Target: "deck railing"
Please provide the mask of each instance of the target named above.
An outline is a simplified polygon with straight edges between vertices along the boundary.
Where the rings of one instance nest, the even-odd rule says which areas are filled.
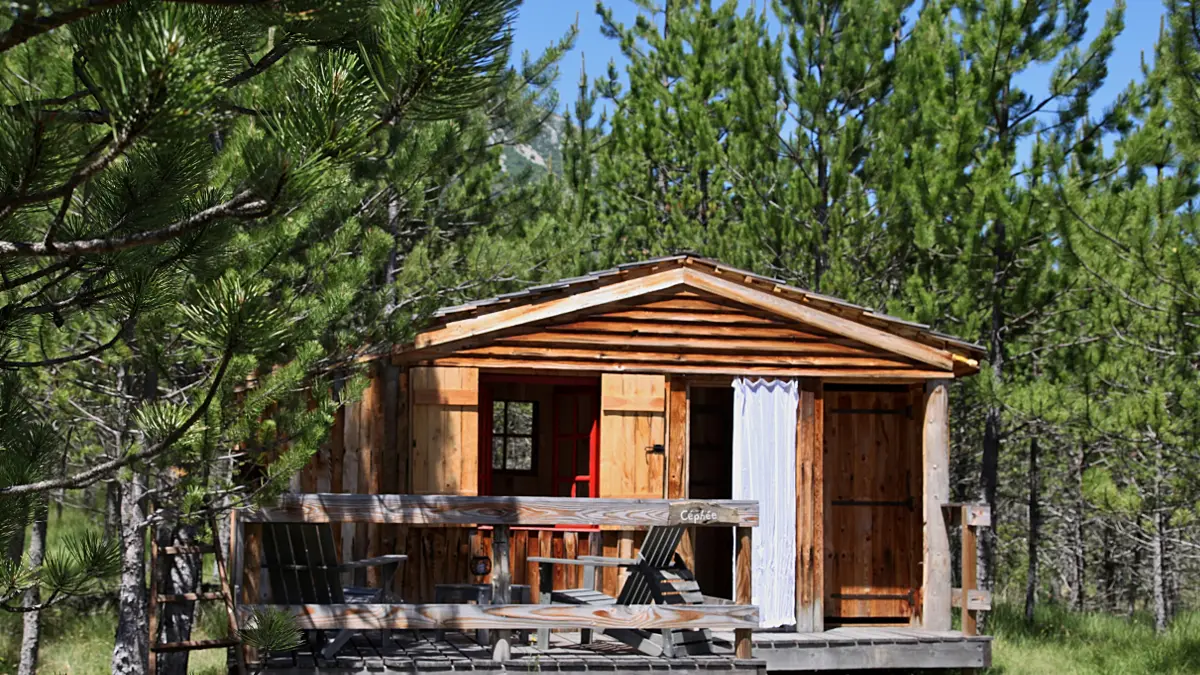
[[[991,508],[985,504],[961,503],[951,503],[943,506],[947,526],[952,527],[958,525],[961,530],[961,587],[950,590],[952,606],[961,608],[962,629],[963,635],[972,636],[978,634],[978,612],[991,610],[991,595],[989,591],[977,588],[977,552],[978,530],[991,526]]]
[[[364,523],[382,525],[436,526],[489,525],[494,528],[491,556],[493,605],[437,604],[341,604],[271,605],[292,615],[300,629],[417,630],[497,629],[501,631],[560,628],[718,629],[735,631],[735,654],[739,659],[751,657],[751,630],[759,624],[758,608],[750,604],[752,528],[758,524],[758,504],[751,501],[713,500],[584,499],[543,497],[489,497],[417,495],[287,494],[274,506],[237,512],[234,518],[233,549],[235,596],[240,599],[246,573],[257,574],[246,566],[245,551],[262,545],[247,538],[247,525],[266,523]],[[635,528],[663,525],[736,528],[735,604],[594,606],[510,604],[509,527],[554,525]],[[268,605],[243,604],[239,609],[242,617]]]

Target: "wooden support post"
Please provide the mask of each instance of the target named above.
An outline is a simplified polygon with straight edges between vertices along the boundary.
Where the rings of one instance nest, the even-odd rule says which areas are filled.
[[[752,528],[746,527],[736,527],[736,534],[735,603],[739,605],[750,605],[752,600]],[[752,658],[752,644],[751,629],[735,629],[735,657],[742,659]]]
[[[495,525],[493,531],[492,556],[493,560],[492,589],[492,604],[510,604],[510,595],[511,579],[509,541],[509,525]],[[493,659],[497,661],[507,661],[511,652],[511,630],[499,630],[494,633]]]
[[[977,610],[971,609],[969,600],[971,593],[977,586],[977,531],[970,516],[971,505],[963,505],[960,521],[961,525],[962,595],[962,605],[961,609],[962,623],[962,630],[965,635],[972,636],[977,634]]]
[[[796,628],[797,632],[819,632],[824,630],[824,582],[823,565],[824,559],[823,434],[823,383],[819,380],[802,380],[797,421],[797,494]]]
[[[932,380],[926,386],[922,441],[923,469],[923,525],[922,626],[929,630],[951,630],[951,583],[949,538],[942,507],[949,499],[949,429],[947,380]]]

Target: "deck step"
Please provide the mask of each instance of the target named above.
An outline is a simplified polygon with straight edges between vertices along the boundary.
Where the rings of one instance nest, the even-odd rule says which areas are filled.
[[[191,545],[187,546],[164,546],[159,548],[160,553],[168,555],[197,554],[204,554],[215,553],[215,547],[211,545]]]
[[[163,643],[153,646],[152,650],[156,652],[173,652],[223,648],[238,646],[240,644],[238,640],[227,638],[221,639],[193,640],[168,643]]]
[[[223,594],[218,592],[207,592],[203,593],[190,593],[178,594],[158,595],[156,598],[157,602],[164,603],[197,601],[220,600],[224,598]]]

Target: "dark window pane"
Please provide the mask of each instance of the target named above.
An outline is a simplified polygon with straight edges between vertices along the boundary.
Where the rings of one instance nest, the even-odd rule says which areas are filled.
[[[590,442],[586,439],[581,439],[576,442],[577,444],[575,464],[575,475],[587,475],[590,471]]]
[[[521,437],[514,436],[508,438],[508,445],[504,468],[508,470],[521,471],[525,471],[532,470],[532,453],[533,449],[532,438],[527,436]]]
[[[504,437],[494,437],[492,440],[492,468],[498,470],[503,470],[505,462],[504,441]]]
[[[508,425],[507,432],[511,434],[533,435],[533,416],[534,404],[531,402],[510,402],[508,404]]]

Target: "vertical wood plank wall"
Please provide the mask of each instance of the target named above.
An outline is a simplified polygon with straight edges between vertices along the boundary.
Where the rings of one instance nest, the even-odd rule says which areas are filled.
[[[818,380],[803,380],[801,384],[797,436],[797,502],[796,629],[801,632],[818,632],[823,630],[824,622],[824,474],[823,459],[824,395],[822,383]]]

